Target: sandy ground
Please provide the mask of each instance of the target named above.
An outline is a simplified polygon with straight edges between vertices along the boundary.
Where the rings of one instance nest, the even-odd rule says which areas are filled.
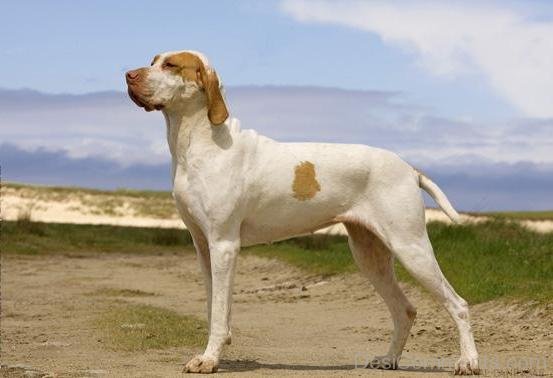
[[[1,191],[0,212],[2,219],[15,220],[27,215],[34,221],[60,223],[93,224],[119,225],[124,226],[170,228],[184,228],[183,223],[177,214],[171,197],[165,199],[149,198],[139,199],[122,195],[90,194],[77,194],[61,196],[49,193],[47,189],[36,187],[17,188],[6,186]],[[520,221],[525,227],[540,232],[553,232],[553,221],[549,220],[535,221]],[[449,218],[439,209],[426,209],[426,222],[436,221],[450,223]],[[342,224],[338,224],[316,232],[346,235],[346,230]],[[485,220],[485,217],[479,217],[462,214],[462,220],[466,222],[477,222]],[[148,213],[148,206],[161,208],[165,211]]]
[[[183,221],[178,217],[171,197],[165,200],[159,199],[144,199],[145,204],[157,205],[161,203],[170,209],[167,213],[151,214],[138,212],[136,208],[134,198],[119,195],[87,194],[59,195],[51,194],[41,188],[26,187],[22,189],[4,186],[1,193],[0,212],[4,220],[15,220],[22,217],[28,216],[34,221],[53,223],[98,224],[144,227],[175,228],[184,228]]]
[[[409,298],[417,305],[419,313],[405,352],[400,371],[390,372],[355,368],[369,357],[386,351],[392,327],[385,305],[360,275],[353,274],[326,279],[310,277],[280,262],[242,255],[237,272],[233,321],[233,344],[227,347],[220,369],[223,376],[365,376],[406,377],[427,375],[435,377],[450,376],[453,364],[458,355],[457,334],[446,312],[417,288],[404,286]],[[137,289],[157,294],[150,297],[119,297],[120,301],[149,304],[205,318],[204,292],[198,266],[193,253],[178,255],[142,256],[87,255],[78,257],[48,256],[32,257],[4,256],[2,260],[1,364],[3,376],[40,376],[44,374],[62,377],[165,377],[180,376],[183,362],[201,350],[183,347],[143,352],[119,352],[110,350],[102,341],[100,331],[94,325],[94,319],[109,308],[115,299],[88,295],[102,288]],[[474,331],[481,355],[481,363],[486,376],[553,374],[553,307],[496,302],[472,306]],[[289,289],[262,289],[285,283]],[[446,368],[433,368],[441,363]]]

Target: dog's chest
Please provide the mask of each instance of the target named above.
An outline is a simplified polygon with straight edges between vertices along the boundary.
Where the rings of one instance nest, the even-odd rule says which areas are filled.
[[[207,173],[202,175],[182,169],[177,169],[174,181],[173,190],[172,194],[178,211],[185,223],[206,224],[211,221],[222,221],[229,216],[232,211],[236,206],[236,201],[230,201],[227,199],[236,197],[231,191],[227,190],[225,183],[216,180]]]
[[[192,221],[192,217],[191,214],[192,210],[189,205],[190,199],[183,190],[178,190],[174,188],[172,193],[175,204],[178,211],[180,215],[186,223],[188,219],[188,221]]]
[[[194,190],[194,185],[190,181],[189,175],[184,171],[178,168],[177,168],[174,180],[172,195],[177,209],[180,215],[186,224],[191,223],[198,223],[197,214],[197,208],[201,200],[197,195],[198,190]]]

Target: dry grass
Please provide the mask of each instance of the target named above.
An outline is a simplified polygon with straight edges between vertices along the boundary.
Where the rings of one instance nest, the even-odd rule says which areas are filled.
[[[4,183],[2,189],[3,193],[15,194],[21,198],[30,200],[34,203],[51,201],[58,202],[77,201],[81,206],[73,206],[74,210],[81,210],[84,214],[113,216],[122,216],[129,215],[166,219],[176,218],[177,214],[171,193],[167,191],[153,191],[122,189],[112,191],[69,187],[32,186],[12,183]]]
[[[114,350],[129,351],[141,351],[151,349],[163,349],[173,347],[192,347],[204,345],[207,340],[207,327],[206,322],[193,316],[179,314],[173,311],[153,306],[137,304],[118,304],[108,310],[97,319],[96,324],[103,332],[103,339],[108,347]]]
[[[481,215],[490,216],[495,218],[513,220],[527,220],[536,221],[553,220],[553,211],[549,210],[550,211],[512,211],[500,212],[478,213],[474,213],[474,215]]]

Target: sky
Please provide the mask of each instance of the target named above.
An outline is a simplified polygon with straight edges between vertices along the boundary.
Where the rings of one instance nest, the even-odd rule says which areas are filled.
[[[39,183],[113,187],[168,188],[170,181],[166,168],[169,160],[162,115],[140,111],[126,98],[123,74],[127,69],[148,65],[152,57],[162,51],[189,49],[203,51],[217,70],[225,86],[232,115],[240,118],[243,128],[251,128],[281,141],[317,141],[367,144],[394,150],[411,163],[432,172],[453,197],[453,203],[467,210],[520,209],[553,209],[552,191],[553,151],[553,3],[545,1],[323,1],[319,0],[160,2],[132,1],[19,1],[3,1],[0,16],[0,158],[3,179]]]

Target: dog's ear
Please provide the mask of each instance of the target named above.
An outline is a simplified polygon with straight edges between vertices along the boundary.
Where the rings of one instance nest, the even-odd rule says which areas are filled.
[[[211,123],[215,125],[220,125],[228,118],[229,114],[222,94],[219,85],[219,80],[216,72],[211,68],[205,66],[201,61],[199,72],[201,83],[206,93],[208,106],[208,117]]]

